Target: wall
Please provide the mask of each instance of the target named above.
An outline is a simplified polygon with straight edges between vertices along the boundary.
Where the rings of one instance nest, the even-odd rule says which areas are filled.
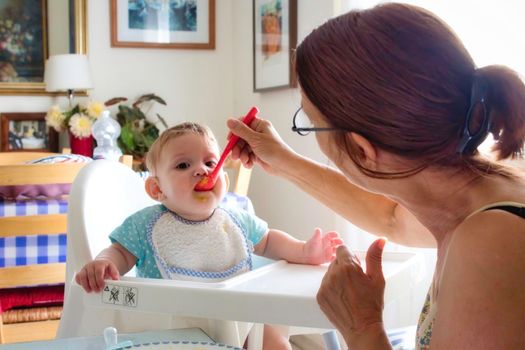
[[[135,49],[110,47],[109,1],[88,1],[88,52],[95,88],[89,92],[91,99],[101,101],[118,96],[123,96],[133,99],[144,93],[154,92],[166,100],[168,106],[155,106],[153,112],[157,112],[167,119],[168,124],[174,124],[183,120],[194,120],[209,124],[216,132],[219,140],[226,139],[226,127],[223,119],[232,114],[234,97],[233,98],[232,33],[232,9],[230,0],[219,0],[216,12],[216,50]],[[0,112],[24,112],[45,111],[55,102],[64,107],[68,104],[65,97],[52,98],[47,96],[0,96]],[[78,101],[88,98],[77,97]]]
[[[285,89],[260,93],[253,93],[252,1],[240,0],[233,0],[233,16],[236,20],[233,29],[234,71],[235,80],[234,89],[235,102],[234,107],[235,115],[242,115],[253,105],[258,106],[261,111],[261,116],[270,120],[285,141],[293,148],[304,155],[325,163],[326,159],[318,149],[314,135],[303,137],[291,132],[292,115],[300,105],[300,95],[298,89]],[[336,228],[336,221],[333,213],[291,184],[279,178],[266,174],[260,168],[255,168],[252,174],[252,185],[249,194],[254,203],[257,213],[268,222],[270,226],[284,230],[300,238],[307,238],[312,234],[315,227],[330,230]],[[314,28],[332,16],[334,12],[334,2],[323,0],[299,0],[298,9],[298,38],[299,42]]]

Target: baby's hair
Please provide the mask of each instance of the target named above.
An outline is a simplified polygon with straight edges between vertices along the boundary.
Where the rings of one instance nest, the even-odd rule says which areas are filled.
[[[156,172],[156,166],[164,145],[170,140],[183,135],[191,133],[201,135],[213,143],[217,143],[215,136],[209,127],[193,122],[184,122],[174,126],[165,130],[154,142],[151,146],[146,156],[146,166],[153,176]]]

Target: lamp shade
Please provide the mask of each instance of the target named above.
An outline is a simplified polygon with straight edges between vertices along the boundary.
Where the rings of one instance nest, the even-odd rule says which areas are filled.
[[[93,88],[88,60],[86,55],[74,54],[62,54],[60,55],[53,55],[46,61],[44,77],[44,81],[46,85],[46,91],[64,91],[90,89]]]

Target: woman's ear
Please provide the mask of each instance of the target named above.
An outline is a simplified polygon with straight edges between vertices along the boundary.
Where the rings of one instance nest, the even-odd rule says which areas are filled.
[[[377,153],[376,149],[366,138],[359,134],[350,131],[347,135],[353,143],[357,146],[359,154],[358,155],[362,160],[362,164],[364,165],[368,164],[369,165],[375,164],[377,159]]]
[[[158,180],[158,178],[154,176],[151,176],[146,179],[145,184],[145,189],[148,195],[153,199],[160,202],[163,198],[164,196],[160,187]]]

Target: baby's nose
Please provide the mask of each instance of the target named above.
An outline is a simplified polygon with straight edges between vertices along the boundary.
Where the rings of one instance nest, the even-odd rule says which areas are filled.
[[[203,176],[208,174],[208,166],[207,168],[204,164],[202,165],[201,165],[195,170],[194,175],[195,176]]]

